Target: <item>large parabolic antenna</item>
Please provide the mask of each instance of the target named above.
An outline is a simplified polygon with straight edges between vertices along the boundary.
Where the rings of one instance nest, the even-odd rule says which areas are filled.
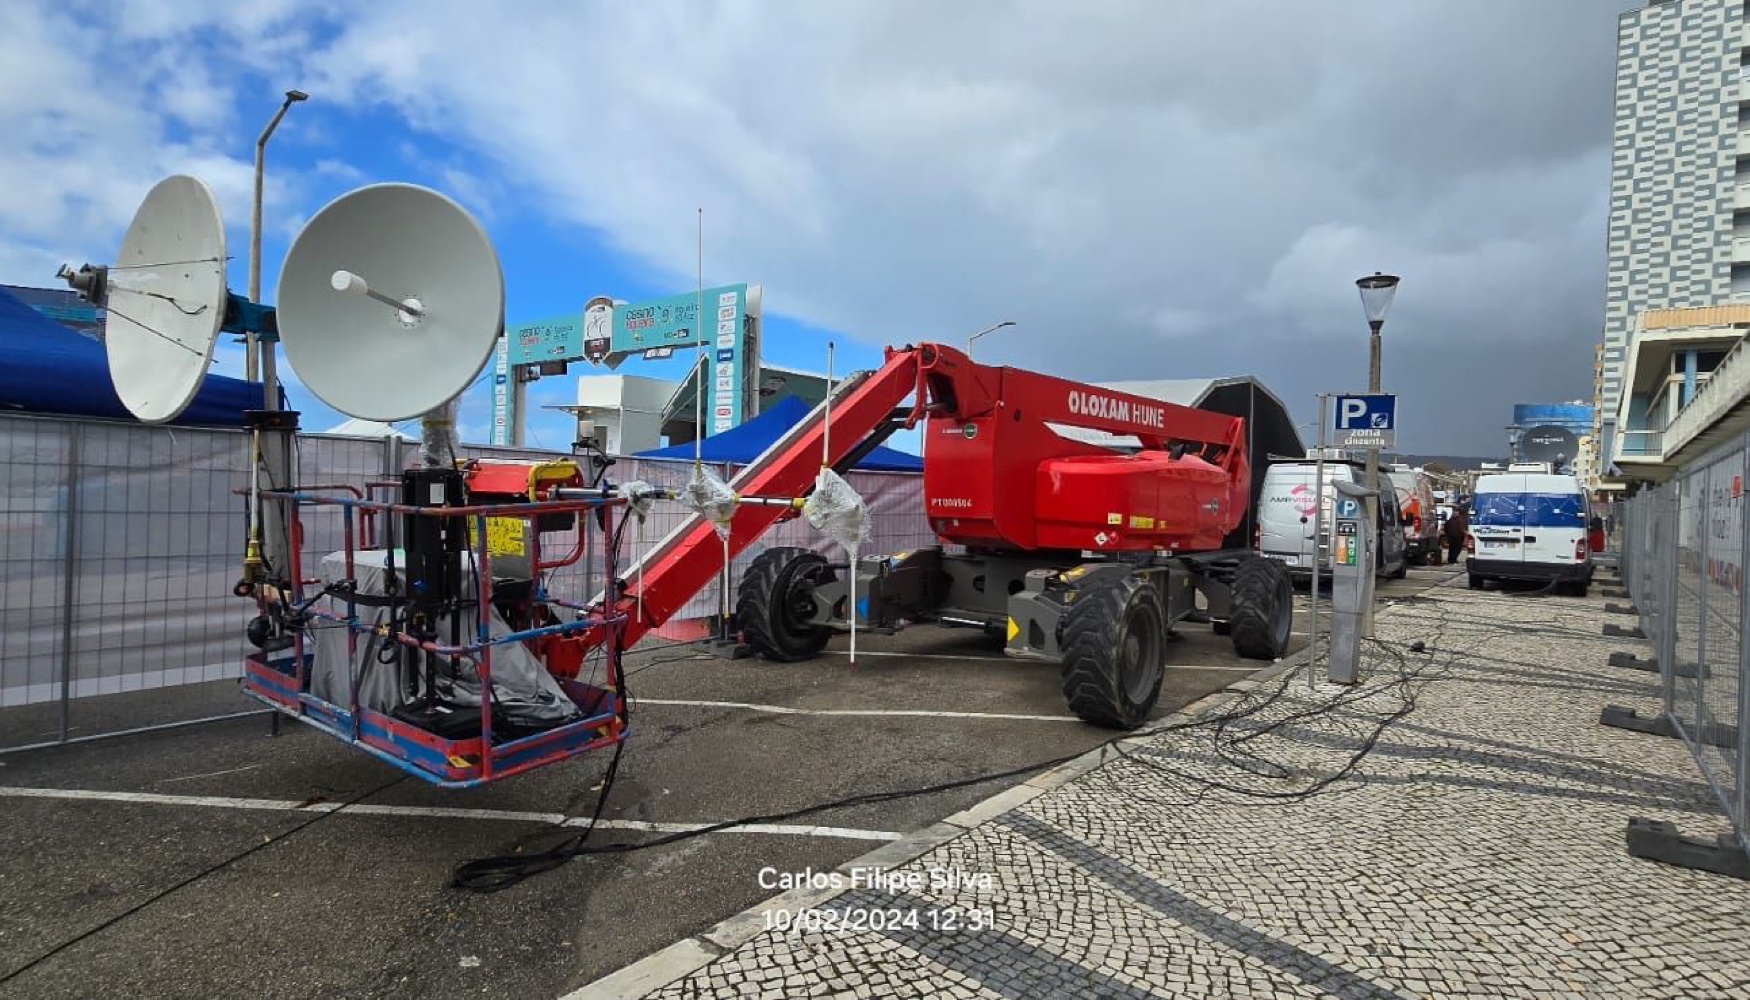
[[[365,186],[343,195],[320,210],[296,238],[281,269],[277,300],[279,331],[288,361],[310,391],[334,409],[357,418],[391,422],[426,414],[463,392],[484,368],[502,331],[505,293],[501,265],[488,235],[468,212],[449,198],[421,186],[394,183]]]
[[[1570,429],[1554,425],[1543,425],[1526,430],[1521,439],[1521,453],[1526,460],[1536,462],[1564,463],[1575,458],[1578,450],[1578,439]]]
[[[193,400],[209,368],[227,306],[224,229],[217,203],[207,186],[195,177],[169,176],[151,189],[128,227],[118,258],[107,272],[105,341],[110,376],[119,398],[131,413],[144,422],[159,423],[175,419]]]

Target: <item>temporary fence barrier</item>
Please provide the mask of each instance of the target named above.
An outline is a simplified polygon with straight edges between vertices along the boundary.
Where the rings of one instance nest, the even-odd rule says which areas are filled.
[[[152,426],[107,421],[0,414],[0,752],[259,712],[237,689],[244,657],[251,651],[242,632],[254,606],[233,596],[246,540],[246,502],[236,491],[248,485],[248,441],[243,431]],[[392,481],[419,461],[418,444],[402,440],[299,434],[295,455],[299,484],[357,484]],[[897,551],[931,543],[918,474],[858,472],[847,477],[871,505],[873,538],[866,551]],[[732,605],[734,583],[757,554],[773,545],[798,545],[841,557],[834,544],[799,519],[780,525],[736,558],[726,599],[721,578],[686,604],[680,617],[707,618]],[[309,567],[342,544],[340,517],[331,509],[304,512],[299,550]],[[692,475],[692,464],[620,458],[610,471],[612,481],[679,487]],[[556,571],[556,588],[594,594],[603,582],[593,557]],[[638,533],[644,548],[654,544],[689,516],[678,504],[659,504]],[[540,460],[571,457],[571,453],[472,446],[461,448],[461,459]],[[582,517],[578,528],[542,538],[542,546],[570,548],[590,526]],[[710,472],[728,481],[738,467],[711,465]],[[628,538],[626,558],[636,559],[639,538]]]
[[[1734,832],[1727,842],[1701,847],[1678,836],[1669,825],[1637,820],[1630,830],[1630,847],[1636,854],[1667,860],[1688,860],[1713,869],[1750,876],[1750,772],[1745,766],[1750,730],[1741,723],[1750,716],[1750,650],[1742,640],[1750,617],[1744,586],[1744,567],[1750,564],[1750,508],[1744,489],[1750,477],[1750,436],[1739,435],[1681,469],[1672,479],[1654,488],[1643,489],[1621,506],[1619,575],[1646,638],[1653,649],[1660,678],[1661,703],[1656,717],[1642,718],[1631,710],[1613,706],[1605,712],[1605,722],[1685,740]]]

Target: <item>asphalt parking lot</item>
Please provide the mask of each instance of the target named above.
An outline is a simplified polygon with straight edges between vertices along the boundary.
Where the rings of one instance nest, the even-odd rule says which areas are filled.
[[[608,756],[585,757],[466,793],[435,790],[303,726],[287,723],[278,738],[254,718],[0,757],[0,997],[417,996],[557,996],[771,896],[757,873],[836,866],[1023,780],[1025,774],[870,806],[839,808],[753,830],[714,833],[643,851],[581,858],[502,893],[481,896],[447,887],[459,861],[553,842],[556,821],[589,816]],[[686,647],[641,649],[632,656],[633,729],[596,843],[637,842],[664,831],[787,811],[870,792],[927,787],[1079,753],[1114,735],[1066,715],[1053,666],[1011,660],[977,634],[923,628],[888,637],[861,637],[854,671],[838,643],[819,660],[798,664],[696,658]],[[1172,645],[1159,717],[1264,666],[1239,659],[1207,626],[1188,625]],[[1451,576],[1449,569],[1420,569],[1380,588],[1382,599],[1407,595]],[[1296,650],[1306,643],[1306,593],[1297,594]]]

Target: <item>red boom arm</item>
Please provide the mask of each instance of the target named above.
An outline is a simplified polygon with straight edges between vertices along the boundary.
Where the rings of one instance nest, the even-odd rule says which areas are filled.
[[[925,420],[925,490],[932,526],[945,540],[1016,549],[1173,550],[1216,547],[1242,516],[1250,492],[1243,420],[1020,370],[979,365],[951,347],[928,344],[888,350],[883,368],[848,383],[835,392],[829,421],[811,417],[790,431],[729,483],[739,497],[792,498],[808,494],[822,465],[823,437],[830,421],[829,464],[846,457],[909,397],[915,401],[907,427]],[[637,588],[623,591],[617,608],[629,617],[623,639],[628,647],[675,614],[723,569],[724,547],[710,522],[696,515],[651,550],[625,578]],[[784,506],[742,504],[733,514],[727,549],[732,559],[785,515]],[[1056,435],[1051,424],[1136,436],[1145,449],[1135,456]],[[601,643],[606,633],[592,631],[581,638],[588,647]]]

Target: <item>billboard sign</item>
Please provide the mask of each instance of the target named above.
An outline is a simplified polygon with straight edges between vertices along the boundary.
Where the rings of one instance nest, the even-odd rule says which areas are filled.
[[[492,398],[492,422],[490,432],[490,445],[509,446],[514,443],[515,411],[515,393],[511,378],[511,368],[509,360],[509,336],[499,338],[494,354],[494,368]]]
[[[584,329],[581,315],[568,314],[519,325],[508,329],[507,334],[509,341],[509,364],[514,365],[538,364],[542,362],[575,360],[584,357]]]
[[[710,416],[709,433],[719,433],[736,426],[752,414],[744,412],[744,393],[739,390],[747,376],[746,339],[747,285],[737,284],[683,294],[618,306],[614,309],[611,351],[616,355],[706,345],[713,350],[711,366],[700,373],[701,390],[707,393],[706,408]]]

